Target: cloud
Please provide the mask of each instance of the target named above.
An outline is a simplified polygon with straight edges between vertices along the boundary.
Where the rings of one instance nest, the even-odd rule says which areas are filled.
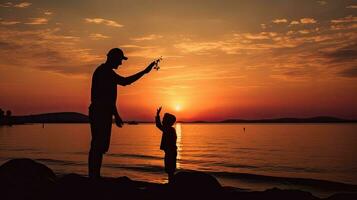
[[[0,24],[3,25],[13,25],[21,23],[22,22],[16,21],[0,21]]]
[[[98,33],[92,33],[94,34],[90,34],[89,37],[94,40],[107,39],[111,37]]]
[[[357,42],[353,43],[355,44],[351,44],[334,50],[327,53],[325,53],[325,57],[327,58],[332,62],[336,63],[337,62],[349,62],[356,61],[357,59]]]
[[[267,27],[267,25],[265,24],[260,24],[260,25],[262,29],[266,29]]]
[[[320,0],[316,2],[318,3],[318,4],[323,6],[327,4],[327,2],[322,0]]]
[[[153,46],[146,46],[134,45],[130,44],[126,44],[124,45],[120,45],[121,48],[132,48],[141,49],[145,49],[156,48]]]
[[[46,15],[52,15],[53,13],[54,12],[46,11],[43,13]]]
[[[18,48],[19,46],[15,44],[5,41],[0,41],[0,49],[4,49],[11,50]]]
[[[182,42],[174,45],[175,48],[177,48],[186,53],[192,53],[205,54],[208,52],[206,51],[218,50],[222,50],[222,48],[224,48],[225,43],[222,41],[215,41],[211,42]]]
[[[298,32],[302,34],[309,34],[310,32],[310,31],[305,29],[303,30],[299,30]]]
[[[131,38],[131,40],[138,41],[147,41],[159,39],[163,37],[162,35],[150,34],[151,35],[143,36],[144,37]]]
[[[291,63],[290,65],[278,66],[273,67],[273,70],[272,77],[276,78],[285,79],[289,79],[294,78],[294,80],[304,80],[310,77],[312,77],[316,70],[312,66],[304,64],[302,65],[298,63]]]
[[[269,39],[268,35],[264,34],[255,34],[247,33],[243,35],[245,36],[244,37],[251,40],[260,40]]]
[[[330,30],[336,31],[341,30],[346,30],[355,29],[357,28],[357,24],[350,24],[346,25],[342,24],[338,24],[336,25],[332,25],[330,26]]]
[[[315,19],[311,18],[302,18],[301,20],[300,18],[300,23],[305,24],[313,24],[317,22]]]
[[[189,81],[208,80],[212,80],[231,79],[241,79],[245,76],[241,75],[231,74],[230,72],[226,71],[219,71],[212,69],[206,69],[204,70],[195,70],[188,73],[183,72],[174,74],[174,75],[165,76],[157,78],[156,80],[165,81],[173,81],[171,80],[180,81]]]
[[[30,22],[25,23],[25,24],[32,25],[41,25],[46,24],[48,23],[48,19],[44,18],[31,18]]]
[[[58,28],[53,29],[29,30],[13,30],[0,27],[0,59],[1,61],[0,65],[8,67],[22,66],[30,68],[34,68],[46,71],[51,71],[64,74],[85,74],[90,73],[92,69],[101,59],[100,57],[91,53],[91,49],[87,49],[79,47],[79,38],[74,36],[66,35],[61,34],[61,30]]]
[[[282,18],[284,19],[276,19],[272,20],[273,23],[278,24],[283,23],[287,23],[288,21],[289,20]]]
[[[11,2],[5,2],[7,3],[0,4],[0,7],[4,7],[9,8],[9,7],[22,8],[26,8],[32,5],[32,3],[27,2],[23,2],[16,4],[15,4]]]
[[[293,20],[295,21],[291,21],[290,25],[296,25],[301,24],[299,23],[301,22],[297,21]]]
[[[28,2],[27,2],[24,2],[16,4],[15,3],[14,7],[19,8],[26,8],[30,6],[31,5],[33,4]]]
[[[341,77],[357,78],[357,66],[352,66],[354,67],[350,67],[339,72],[338,75],[343,76]]]
[[[99,24],[103,24],[107,26],[116,27],[123,27],[124,25],[118,23],[118,22],[111,20],[100,18],[85,18],[85,22],[90,23]]]
[[[157,46],[143,46],[128,44],[124,45],[119,45],[119,47],[124,48],[125,48],[126,55],[135,57],[154,58],[158,56],[159,55],[161,55],[165,57],[171,57],[168,55],[166,55],[165,49]]]
[[[7,3],[0,4],[0,7],[11,7],[14,5],[10,2],[5,2]]]
[[[346,23],[357,22],[357,17],[355,17],[351,15],[347,16],[346,17],[337,19],[331,20],[331,23]]]
[[[357,5],[350,5],[345,8],[353,9],[357,9]]]

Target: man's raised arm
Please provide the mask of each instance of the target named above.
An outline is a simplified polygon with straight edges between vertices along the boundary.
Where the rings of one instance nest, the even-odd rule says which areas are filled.
[[[122,77],[118,75],[116,76],[116,80],[117,84],[125,86],[126,85],[128,85],[136,81],[141,78],[145,74],[150,72],[155,64],[155,61],[153,61],[150,65],[146,67],[147,68],[133,75],[126,77]]]

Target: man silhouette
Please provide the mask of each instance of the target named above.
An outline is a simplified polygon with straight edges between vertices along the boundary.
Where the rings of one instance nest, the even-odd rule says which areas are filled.
[[[106,62],[98,67],[93,74],[91,92],[91,104],[89,107],[89,117],[92,137],[88,160],[88,171],[90,179],[96,179],[100,178],[100,172],[103,155],[108,151],[110,142],[112,120],[113,114],[115,118],[115,122],[118,127],[122,127],[123,122],[118,112],[116,107],[117,89],[117,85],[125,86],[130,84],[141,78],[145,74],[150,72],[156,63],[154,60],[146,69],[131,76],[127,77],[123,77],[115,73],[113,70],[118,68],[118,66],[122,64],[122,60],[127,60],[122,50],[118,48],[113,48],[108,53]]]

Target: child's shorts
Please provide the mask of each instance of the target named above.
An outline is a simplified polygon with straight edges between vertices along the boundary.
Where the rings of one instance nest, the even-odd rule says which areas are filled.
[[[168,173],[174,173],[176,169],[176,163],[177,151],[175,150],[176,151],[172,150],[174,151],[165,151],[164,163],[165,167],[165,172]]]

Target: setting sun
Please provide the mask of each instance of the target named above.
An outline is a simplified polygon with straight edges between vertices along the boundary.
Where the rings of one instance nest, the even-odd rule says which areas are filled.
[[[175,111],[181,111],[182,108],[181,105],[177,104],[175,106]]]

